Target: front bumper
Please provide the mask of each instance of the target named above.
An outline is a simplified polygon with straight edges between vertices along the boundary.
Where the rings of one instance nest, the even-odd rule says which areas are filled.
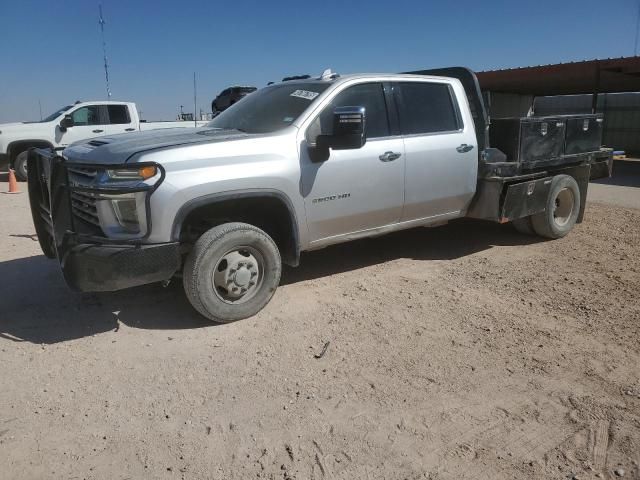
[[[66,282],[71,288],[81,291],[112,291],[169,279],[179,270],[181,263],[179,243],[144,244],[144,238],[133,240],[114,240],[101,235],[97,227],[88,222],[73,200],[73,194],[79,189],[70,180],[64,160],[52,151],[31,150],[28,161],[28,186],[30,203],[34,224],[43,253],[48,257],[58,259]]]
[[[181,257],[178,243],[142,245],[137,246],[82,244],[72,247],[61,261],[61,266],[66,283],[73,289],[86,292],[113,291],[155,282],[159,282],[171,278],[180,267]]]
[[[8,166],[8,155],[6,154],[0,153],[0,169],[4,169],[3,168]]]

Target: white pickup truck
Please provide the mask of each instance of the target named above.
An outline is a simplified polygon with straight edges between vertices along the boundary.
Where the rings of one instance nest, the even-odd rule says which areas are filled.
[[[150,122],[140,121],[135,103],[112,101],[88,101],[66,106],[39,122],[29,122],[0,124],[0,168],[7,164],[16,171],[17,179],[23,180],[27,179],[26,166],[28,149],[32,147],[50,148],[61,150],[75,142],[101,136],[146,130],[201,126],[207,122],[176,121]]]

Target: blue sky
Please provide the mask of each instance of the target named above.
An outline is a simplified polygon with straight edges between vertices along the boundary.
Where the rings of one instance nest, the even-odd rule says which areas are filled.
[[[197,72],[199,108],[209,112],[211,99],[227,85],[242,84],[261,86],[290,74],[318,74],[327,66],[338,72],[392,72],[431,67],[462,65],[478,70],[633,55],[638,0],[483,0],[472,1],[396,0],[392,2],[335,0],[301,1],[263,1],[243,0],[239,2],[103,0],[113,99],[136,101],[147,120],[174,119],[182,103],[187,111],[193,111],[192,75]],[[0,0],[0,122],[39,119],[38,99],[45,115],[74,100],[98,100],[106,97],[98,16],[98,0]]]

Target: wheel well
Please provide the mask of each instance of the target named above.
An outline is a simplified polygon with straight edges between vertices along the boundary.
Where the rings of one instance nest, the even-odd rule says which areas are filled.
[[[51,148],[54,146],[49,142],[41,140],[22,140],[20,141],[15,141],[8,145],[7,149],[7,153],[10,166],[13,166],[16,157],[21,153],[28,149],[33,147],[40,148]]]
[[[213,201],[196,207],[188,212],[181,223],[174,230],[181,242],[188,243],[193,243],[207,230],[221,224],[231,222],[241,222],[253,225],[267,232],[277,245],[284,263],[293,266],[297,266],[299,261],[299,247],[297,226],[294,213],[284,200],[275,195],[265,196],[260,195]]]

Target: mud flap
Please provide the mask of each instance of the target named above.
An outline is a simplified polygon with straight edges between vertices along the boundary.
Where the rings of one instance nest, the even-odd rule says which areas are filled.
[[[544,177],[544,178],[508,185],[506,188],[500,219],[500,223],[504,223],[532,215],[541,212],[545,210],[551,184],[552,177]]]

